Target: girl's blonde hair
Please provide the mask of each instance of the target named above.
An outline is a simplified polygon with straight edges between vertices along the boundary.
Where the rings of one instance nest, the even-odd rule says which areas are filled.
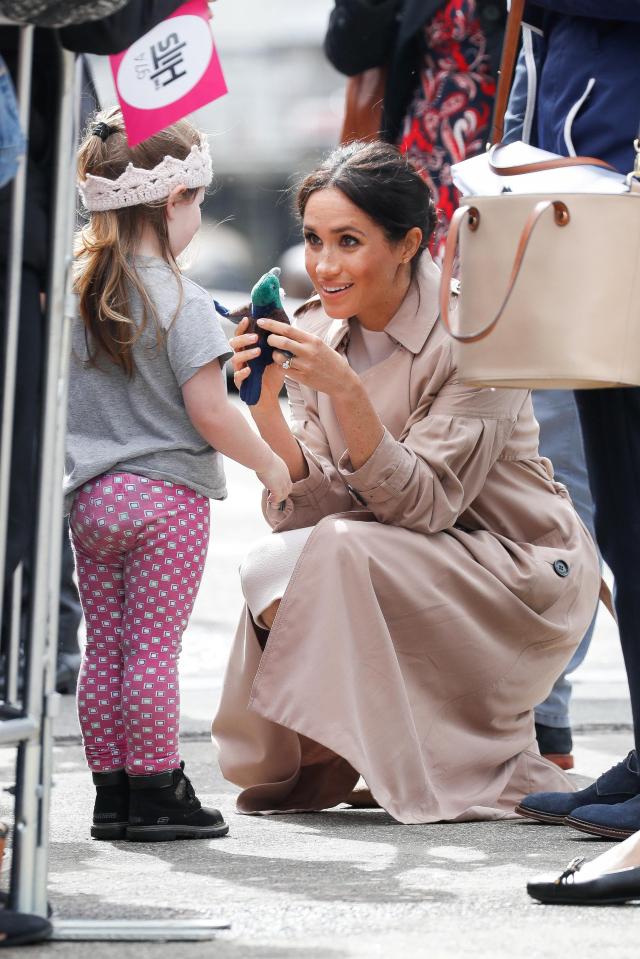
[[[181,299],[182,289],[179,270],[169,245],[165,200],[112,210],[91,212],[88,223],[76,233],[74,252],[76,263],[74,288],[79,298],[79,309],[84,325],[90,364],[95,366],[99,357],[103,356],[123,370],[131,378],[135,371],[133,347],[150,320],[155,324],[158,345],[162,342],[164,334],[156,309],[137,272],[134,258],[143,224],[153,227],[162,255],[176,276]],[[78,179],[83,182],[88,174],[114,179],[122,174],[131,161],[137,168],[152,169],[168,155],[183,161],[193,146],[202,143],[202,135],[189,121],[181,120],[132,148],[128,146],[121,110],[115,107],[97,113],[91,120],[78,154]],[[130,293],[133,288],[139,296],[142,306],[141,321],[136,325],[131,318]],[[101,121],[113,131],[105,140],[91,130]],[[199,189],[185,189],[183,197],[186,202],[193,201]]]

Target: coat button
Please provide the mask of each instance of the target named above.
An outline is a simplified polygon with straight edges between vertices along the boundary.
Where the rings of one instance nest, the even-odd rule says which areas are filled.
[[[559,576],[564,578],[569,575],[570,568],[567,562],[563,560],[559,559],[553,562],[553,566],[554,572]]]

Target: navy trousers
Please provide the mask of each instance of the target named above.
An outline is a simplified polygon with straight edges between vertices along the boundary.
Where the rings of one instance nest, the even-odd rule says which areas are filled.
[[[595,522],[597,541],[603,558],[612,571],[615,582],[614,599],[619,622],[620,637],[630,691],[636,749],[640,749],[640,388],[627,388],[575,391],[581,423],[590,484],[595,506]]]

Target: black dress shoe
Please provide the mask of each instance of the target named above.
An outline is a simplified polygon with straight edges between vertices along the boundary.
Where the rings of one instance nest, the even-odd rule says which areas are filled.
[[[604,874],[598,877],[581,879],[579,872],[585,860],[581,857],[573,860],[558,878],[541,877],[527,883],[527,891],[531,897],[543,903],[571,905],[610,905],[621,904],[634,900],[640,900],[640,867],[631,867]]]
[[[6,909],[0,909],[0,948],[9,948],[13,946],[39,942],[49,938],[52,933],[52,927],[50,922],[40,916],[17,912]]]

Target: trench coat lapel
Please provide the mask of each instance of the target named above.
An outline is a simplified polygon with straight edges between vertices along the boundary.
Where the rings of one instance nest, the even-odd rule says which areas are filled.
[[[427,250],[422,256],[414,281],[411,285],[400,307],[385,329],[388,335],[406,349],[415,355],[421,352],[438,319],[439,313],[438,299],[440,280],[440,272]]]

